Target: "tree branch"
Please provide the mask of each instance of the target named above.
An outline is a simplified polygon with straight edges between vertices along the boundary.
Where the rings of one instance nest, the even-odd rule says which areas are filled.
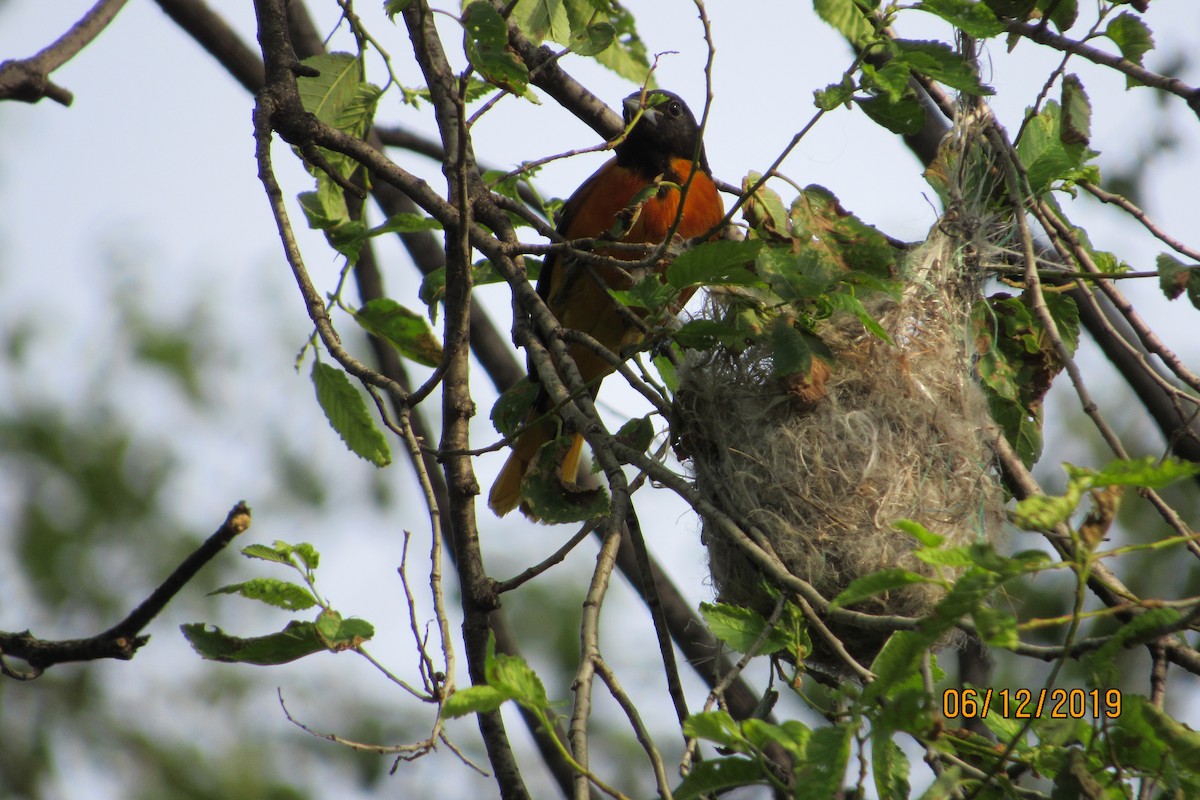
[[[1043,24],[1029,24],[1013,20],[1005,23],[1010,34],[1015,34],[1060,51],[1077,55],[1094,63],[1110,67],[1143,84],[1182,97],[1196,115],[1200,118],[1200,89],[1190,86],[1177,78],[1162,75],[1146,69],[1121,56],[1109,53],[1055,33]]]
[[[182,562],[149,597],[132,610],[127,617],[106,631],[86,639],[49,641],[35,638],[27,631],[20,633],[0,633],[0,673],[12,678],[27,680],[40,676],[47,667],[60,663],[110,658],[128,660],[148,641],[149,636],[139,634],[165,607],[170,600],[195,576],[198,571],[250,525],[250,510],[243,501],[238,503],[230,510],[224,523],[197,549]],[[19,672],[4,661],[5,657],[18,657],[33,667],[33,672]]]
[[[49,80],[49,75],[76,55],[102,32],[125,4],[127,0],[100,0],[59,39],[30,58],[3,61],[0,65],[0,100],[11,99],[34,104],[45,96],[65,106],[69,106],[73,100],[73,93]]]

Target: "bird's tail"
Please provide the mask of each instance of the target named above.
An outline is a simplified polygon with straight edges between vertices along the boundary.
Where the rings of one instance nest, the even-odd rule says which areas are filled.
[[[498,475],[489,493],[488,506],[498,516],[502,517],[521,504],[521,484],[540,448],[552,439],[556,425],[543,423],[532,426],[518,437],[508,458]],[[583,436],[576,433],[561,465],[560,476],[565,484],[573,485],[576,481],[582,460]],[[522,511],[533,520],[536,516],[523,506]]]

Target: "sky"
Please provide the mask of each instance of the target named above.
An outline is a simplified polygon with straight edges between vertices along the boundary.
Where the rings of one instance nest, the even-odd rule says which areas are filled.
[[[211,530],[235,500],[246,497],[261,513],[254,529],[257,541],[310,539],[327,552],[327,584],[347,607],[377,609],[381,652],[399,659],[407,652],[402,627],[385,621],[394,602],[400,528],[425,529],[404,501],[381,513],[367,501],[381,487],[401,498],[411,498],[411,471],[403,462],[378,475],[346,452],[320,416],[305,369],[297,376],[291,360],[309,332],[303,304],[290,279],[255,170],[250,120],[253,99],[152,4],[134,1],[99,39],[53,77],[76,95],[70,109],[53,103],[0,105],[0,317],[29,319],[38,327],[33,374],[0,376],[0,403],[70,402],[109,377],[124,381],[111,410],[151,441],[168,441],[188,456],[170,488],[169,505],[189,529]],[[708,2],[716,48],[706,150],[716,176],[733,183],[765,167],[814,112],[811,92],[837,80],[850,61],[845,45],[802,2]],[[918,164],[901,143],[856,112],[841,109],[826,115],[782,166],[796,183],[826,185],[860,218],[903,240],[922,239],[939,212]],[[1200,152],[1200,127],[1179,98],[1161,99],[1091,66],[1072,61],[1093,100],[1093,142],[1103,171],[1124,169],[1153,135],[1173,132],[1180,144],[1147,167],[1145,209],[1166,229],[1185,239],[1195,236],[1194,196]],[[129,356],[110,347],[119,327],[111,307],[125,293],[162,320],[185,319],[203,299],[205,316],[223,333],[205,349],[208,402],[223,410],[218,420],[201,420],[172,400],[168,386],[133,369]],[[597,143],[592,131],[546,98],[538,105],[507,97],[476,128],[478,158],[501,167]],[[662,53],[656,79],[699,108],[704,99],[703,34],[692,2],[629,0],[649,50]],[[652,547],[693,602],[712,599],[697,523],[683,504],[661,490],[645,502],[644,521]],[[998,117],[1012,131],[1058,59],[1024,42],[1011,54],[993,41],[983,55]],[[61,34],[91,3],[0,0],[0,59],[29,55]],[[336,516],[286,515],[263,431],[283,439],[324,478]],[[1163,247],[1127,218],[1084,199],[1067,205],[1098,247],[1117,251],[1137,270],[1148,270]],[[556,549],[565,533],[479,513],[485,545],[502,575]],[[1123,288],[1190,364],[1200,361],[1193,308],[1164,300],[1152,281]],[[1147,61],[1152,70],[1191,48],[1200,25],[1200,4],[1158,1],[1145,17],[1159,46]],[[619,647],[624,629],[608,628],[615,665],[641,699],[655,704],[657,670],[635,649]],[[421,83],[406,42],[371,2],[357,9],[386,48],[403,82]],[[604,160],[601,154],[554,161],[537,178],[543,194],[564,197]],[[417,274],[397,245],[380,240],[378,248],[392,296],[416,309]],[[635,87],[582,59],[567,56],[562,65],[613,106]],[[332,289],[340,266],[319,237],[302,230],[301,245],[318,288]],[[379,111],[381,121],[434,134],[430,120],[388,94]],[[1063,460],[1087,460],[1091,446],[1051,422],[1047,450]],[[280,145],[275,153],[287,197],[310,188],[308,176]],[[251,3],[213,2],[249,43],[254,41]],[[475,442],[491,442],[489,384],[480,373]],[[1101,378],[1094,388],[1104,409],[1117,415],[1128,399],[1118,380]],[[167,671],[192,656],[178,635],[147,662]],[[907,21],[900,34],[911,39],[946,35],[947,26],[931,17]],[[497,286],[480,293],[501,330],[508,326],[506,292]],[[398,162],[440,187],[439,165],[399,152]],[[639,607],[622,585],[608,606],[612,620],[635,616]],[[615,418],[634,409],[634,398],[611,387],[600,396]],[[593,551],[584,548],[563,569],[586,582]],[[366,547],[381,553],[369,576],[358,574],[353,558]],[[0,609],[0,629],[19,629],[28,624],[10,603]],[[333,2],[311,2],[322,30],[334,30]],[[488,486],[503,454],[479,458],[479,482]],[[1053,411],[1076,405],[1062,380],[1048,406]],[[0,520],[12,511],[13,496],[0,475]],[[1086,374],[1102,360],[1086,344],[1080,356]],[[1179,77],[1200,84],[1200,64],[1191,63]],[[349,48],[344,30],[334,33],[333,48]],[[451,45],[459,34],[443,19],[443,34]],[[271,694],[263,713],[277,714]],[[293,201],[293,223],[303,225]]]

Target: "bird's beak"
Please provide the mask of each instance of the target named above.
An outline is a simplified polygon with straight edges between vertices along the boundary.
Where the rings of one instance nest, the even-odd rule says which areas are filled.
[[[640,95],[636,94],[626,98],[623,102],[623,106],[626,118],[632,120],[641,107],[641,99]],[[646,108],[642,110],[642,119],[646,121],[650,126],[656,125],[660,114],[655,108]]]

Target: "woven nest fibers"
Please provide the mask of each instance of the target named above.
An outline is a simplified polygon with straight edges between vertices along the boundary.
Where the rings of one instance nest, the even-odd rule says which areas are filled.
[[[890,344],[866,331],[855,318],[833,318],[819,332],[835,355],[823,399],[803,403],[773,376],[770,353],[760,348],[738,353],[722,350],[693,354],[685,365],[678,394],[678,420],[682,439],[690,445],[695,487],[720,510],[761,533],[783,565],[830,600],[858,577],[896,566],[931,576],[932,568],[911,555],[917,542],[892,526],[899,519],[913,519],[946,538],[947,547],[990,540],[1002,521],[1002,499],[981,430],[987,417],[986,402],[973,380],[968,318],[980,286],[957,267],[956,244],[935,230],[930,241],[910,257],[904,296],[866,302],[894,343]],[[745,553],[708,519],[701,535],[709,551],[711,575],[721,601],[769,612],[773,605],[760,572]],[[915,584],[865,601],[854,608],[865,612],[921,616],[931,611],[943,592],[931,584]],[[885,638],[883,633],[834,627],[833,631],[856,657],[872,659]],[[814,635],[814,661],[830,660]]]

